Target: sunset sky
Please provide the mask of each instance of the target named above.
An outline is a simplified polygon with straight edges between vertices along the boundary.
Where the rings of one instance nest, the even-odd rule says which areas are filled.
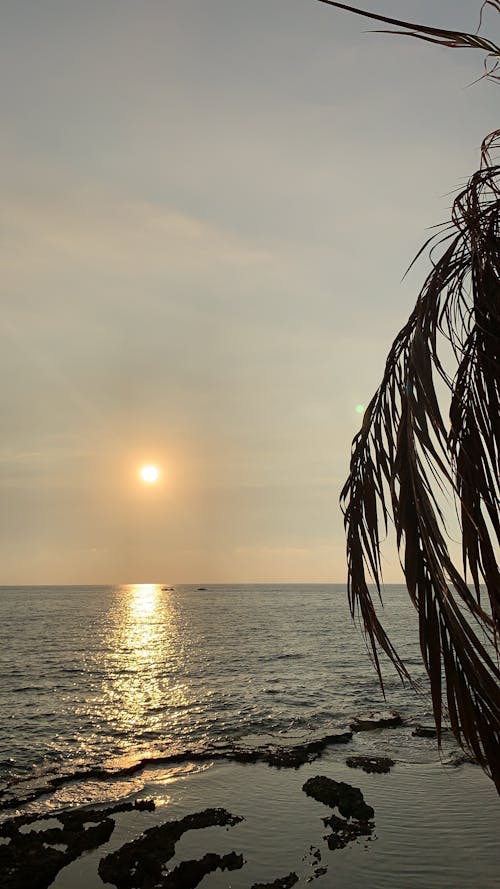
[[[387,349],[409,313],[427,268],[424,259],[402,284],[403,273],[433,224],[447,218],[452,193],[476,169],[481,138],[498,125],[498,93],[489,82],[469,86],[482,72],[481,53],[453,52],[411,41],[364,33],[370,23],[309,0],[7,0],[2,7],[0,34],[1,177],[2,181],[1,312],[0,583],[344,581],[344,539],[338,496],[348,468],[350,442],[361,421],[355,407],[367,403],[379,381]],[[481,5],[465,0],[372,0],[379,12],[472,31]],[[159,481],[149,485],[140,478],[141,465],[158,466]],[[386,579],[399,580],[397,556],[386,552]]]

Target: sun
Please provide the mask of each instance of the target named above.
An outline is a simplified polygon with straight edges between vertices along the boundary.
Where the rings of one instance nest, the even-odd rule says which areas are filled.
[[[141,468],[140,473],[141,479],[146,483],[150,484],[154,484],[158,480],[159,476],[159,471],[157,467],[152,465],[146,465]]]

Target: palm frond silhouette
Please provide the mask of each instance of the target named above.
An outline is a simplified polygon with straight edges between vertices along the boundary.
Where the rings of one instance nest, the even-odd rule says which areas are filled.
[[[373,583],[380,596],[382,583],[381,532],[393,521],[408,592],[418,614],[421,651],[429,679],[439,743],[445,712],[458,742],[471,752],[500,789],[500,672],[498,664],[498,635],[500,628],[500,574],[496,557],[500,539],[500,166],[493,161],[500,150],[499,129],[483,140],[480,166],[455,199],[449,224],[440,228],[419,253],[429,248],[433,265],[406,324],[396,337],[388,355],[383,379],[366,410],[361,428],[353,442],[349,475],[341,494],[347,539],[348,591],[351,614],[360,618],[381,683],[380,650],[390,658],[403,680],[412,678],[382,625],[370,587]],[[481,49],[486,53],[486,74],[495,80],[500,50],[493,42],[473,34],[434,28],[393,19],[330,0],[318,1],[393,26],[397,32],[451,47]],[[460,564],[451,556],[441,493],[448,490],[455,496],[463,551]],[[500,0],[487,0],[485,5],[500,13]]]

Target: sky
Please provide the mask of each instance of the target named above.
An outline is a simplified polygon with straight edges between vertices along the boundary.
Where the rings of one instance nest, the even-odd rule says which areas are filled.
[[[342,582],[346,576],[343,522],[337,499],[347,474],[351,441],[361,421],[355,407],[366,404],[378,385],[389,345],[408,316],[428,267],[424,258],[403,282],[407,266],[434,224],[447,218],[453,193],[477,167],[480,140],[498,124],[495,85],[471,83],[482,73],[482,55],[366,33],[368,22],[309,0],[6,0],[0,13],[1,303],[0,584],[156,582]],[[377,0],[378,12],[456,29],[475,29],[480,5],[464,0]],[[401,579],[397,555],[390,546],[383,557],[387,582]],[[159,467],[159,483],[145,486],[138,474],[144,463]]]

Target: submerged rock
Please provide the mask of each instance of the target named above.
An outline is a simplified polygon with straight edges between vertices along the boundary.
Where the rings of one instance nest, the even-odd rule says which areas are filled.
[[[307,795],[332,808],[337,807],[341,815],[347,818],[352,818],[364,822],[374,818],[374,811],[372,807],[365,803],[361,790],[344,782],[339,782],[324,776],[317,776],[307,780],[302,789]]]
[[[368,773],[388,773],[395,763],[390,757],[377,756],[369,757],[370,756],[354,756],[346,758],[346,765],[351,768],[359,768]]]
[[[101,859],[98,868],[99,875],[104,882],[111,883],[120,889],[151,889],[158,886],[171,886],[176,885],[162,882],[165,878],[163,871],[164,864],[174,856],[177,841],[188,830],[217,826],[233,826],[244,819],[233,815],[224,809],[212,808],[200,812],[188,815],[181,819],[169,821],[164,824],[150,828],[144,834]]]
[[[350,726],[351,730],[355,732],[366,731],[379,728],[391,728],[401,726],[403,722],[401,715],[396,711],[376,711],[361,717],[355,717]]]
[[[290,889],[297,883],[299,878],[295,872],[292,872],[286,876],[267,883],[256,883],[252,885],[251,889]]]

